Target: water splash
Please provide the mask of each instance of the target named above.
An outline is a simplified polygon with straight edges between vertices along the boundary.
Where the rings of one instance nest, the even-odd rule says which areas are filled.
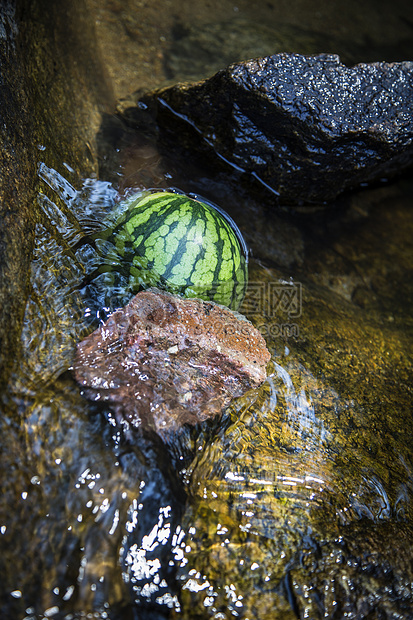
[[[290,376],[286,370],[276,362],[273,361],[276,376],[282,379],[284,386],[283,394],[287,408],[287,418],[289,425],[297,431],[302,438],[306,437],[308,441],[305,449],[309,449],[312,444],[315,448],[327,440],[327,433],[325,429],[323,420],[318,419],[315,414],[315,408],[312,403],[311,398],[307,398],[304,388],[302,388],[298,395],[295,390]],[[270,375],[267,381],[275,394],[277,391],[274,380],[274,375]]]
[[[39,176],[44,184],[40,190],[52,189],[52,198],[42,190],[38,196],[41,217],[36,225],[35,244],[31,269],[31,291],[26,308],[22,333],[23,355],[21,372],[14,388],[18,394],[35,394],[41,384],[46,385],[67,369],[73,356],[75,345],[98,319],[103,310],[105,299],[101,297],[95,302],[87,296],[82,288],[85,275],[97,267],[102,258],[92,244],[81,244],[88,234],[101,228],[103,219],[113,210],[117,193],[110,184],[96,179],[86,179],[79,190],[74,189],[70,182],[55,170],[40,162],[38,169]]]

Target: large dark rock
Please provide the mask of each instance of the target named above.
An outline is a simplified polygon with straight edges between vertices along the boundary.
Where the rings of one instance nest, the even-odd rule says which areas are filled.
[[[160,129],[160,142],[168,149],[182,150],[185,157],[191,152],[210,156],[220,168],[224,166],[235,178],[258,183],[278,197],[281,204],[305,204],[330,202],[341,192],[397,174],[413,161],[413,124],[412,120],[413,62],[360,64],[353,67],[344,66],[337,55],[304,56],[296,54],[279,54],[232,65],[204,81],[192,84],[181,84],[156,91],[142,98],[141,104],[148,105],[155,116]]]

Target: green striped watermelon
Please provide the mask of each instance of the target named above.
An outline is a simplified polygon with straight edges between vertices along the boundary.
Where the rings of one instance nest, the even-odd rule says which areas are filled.
[[[121,216],[112,227],[97,236],[106,254],[107,269],[128,273],[129,285],[134,291],[151,286],[157,286],[185,296],[211,300],[235,309],[239,307],[245,294],[247,279],[247,250],[240,232],[230,217],[214,205],[198,198],[169,191],[156,191],[133,196],[120,206]]]

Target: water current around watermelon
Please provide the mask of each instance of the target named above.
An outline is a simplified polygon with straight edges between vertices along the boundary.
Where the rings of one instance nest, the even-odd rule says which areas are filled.
[[[101,618],[136,620],[171,618],[196,619],[406,618],[413,617],[412,564],[413,517],[412,390],[413,366],[412,175],[353,194],[330,213],[302,214],[275,213],[247,194],[229,195],[224,181],[190,161],[184,174],[158,152],[155,135],[145,126],[140,134],[120,133],[112,116],[102,120],[99,133],[99,174],[84,178],[68,164],[48,160],[48,150],[39,150],[39,213],[22,338],[23,352],[7,394],[0,423],[3,441],[0,463],[3,481],[0,524],[3,617],[18,620]],[[265,384],[232,403],[221,417],[185,430],[170,444],[140,434],[128,439],[106,405],[84,399],[70,371],[76,344],[111,313],[125,293],[98,283],[92,293],[84,287],[85,274],[93,271],[101,258],[89,239],[126,193],[153,186],[199,192],[224,207],[238,224],[251,250],[249,286],[242,310],[264,336],[272,356]],[[165,23],[160,31],[157,9],[130,2],[125,12],[118,3],[91,3],[105,48],[102,54],[113,79],[115,97],[124,109],[132,90],[155,87],[164,81],[201,77],[206,55],[195,56],[195,41],[220,42],[225,63],[233,59],[226,46],[232,32],[237,55],[242,35],[252,49],[267,51],[282,8],[263,2],[251,27],[250,3],[216,3],[216,17],[211,21],[206,5],[183,6],[180,14],[165,2]],[[383,32],[388,34],[386,49],[408,54],[408,19],[378,18],[375,2],[370,8],[370,33],[360,20],[352,45],[337,17],[321,5],[312,20],[313,34],[293,11],[277,34],[283,47],[305,44],[315,53],[323,41],[352,58],[366,55],[368,35],[377,60]],[[348,29],[357,7],[352,2],[342,18]],[[113,24],[123,23],[116,54]],[[331,38],[323,38],[322,19],[331,24]],[[208,54],[207,72],[214,72],[218,61]],[[138,45],[144,31],[147,38],[146,55]],[[142,10],[145,22],[134,19],[132,8]],[[314,8],[301,3],[309,20]],[[196,40],[191,12],[200,33]],[[131,65],[140,61],[140,70],[132,72]]]

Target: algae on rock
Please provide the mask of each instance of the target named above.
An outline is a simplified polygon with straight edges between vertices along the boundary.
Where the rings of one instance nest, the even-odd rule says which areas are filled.
[[[80,4],[76,7],[67,2],[56,6],[42,0],[31,2],[21,1],[17,3],[6,2],[4,10],[5,36],[0,39],[1,81],[1,103],[3,118],[0,131],[1,151],[0,221],[1,225],[0,262],[0,299],[2,310],[0,321],[0,382],[6,382],[14,364],[21,354],[20,335],[25,306],[29,292],[30,259],[34,244],[35,226],[39,219],[36,196],[38,186],[37,165],[41,160],[61,172],[71,170],[76,179],[97,171],[96,149],[94,141],[101,113],[111,101],[111,95],[97,56],[91,52],[94,40],[93,30]]]

